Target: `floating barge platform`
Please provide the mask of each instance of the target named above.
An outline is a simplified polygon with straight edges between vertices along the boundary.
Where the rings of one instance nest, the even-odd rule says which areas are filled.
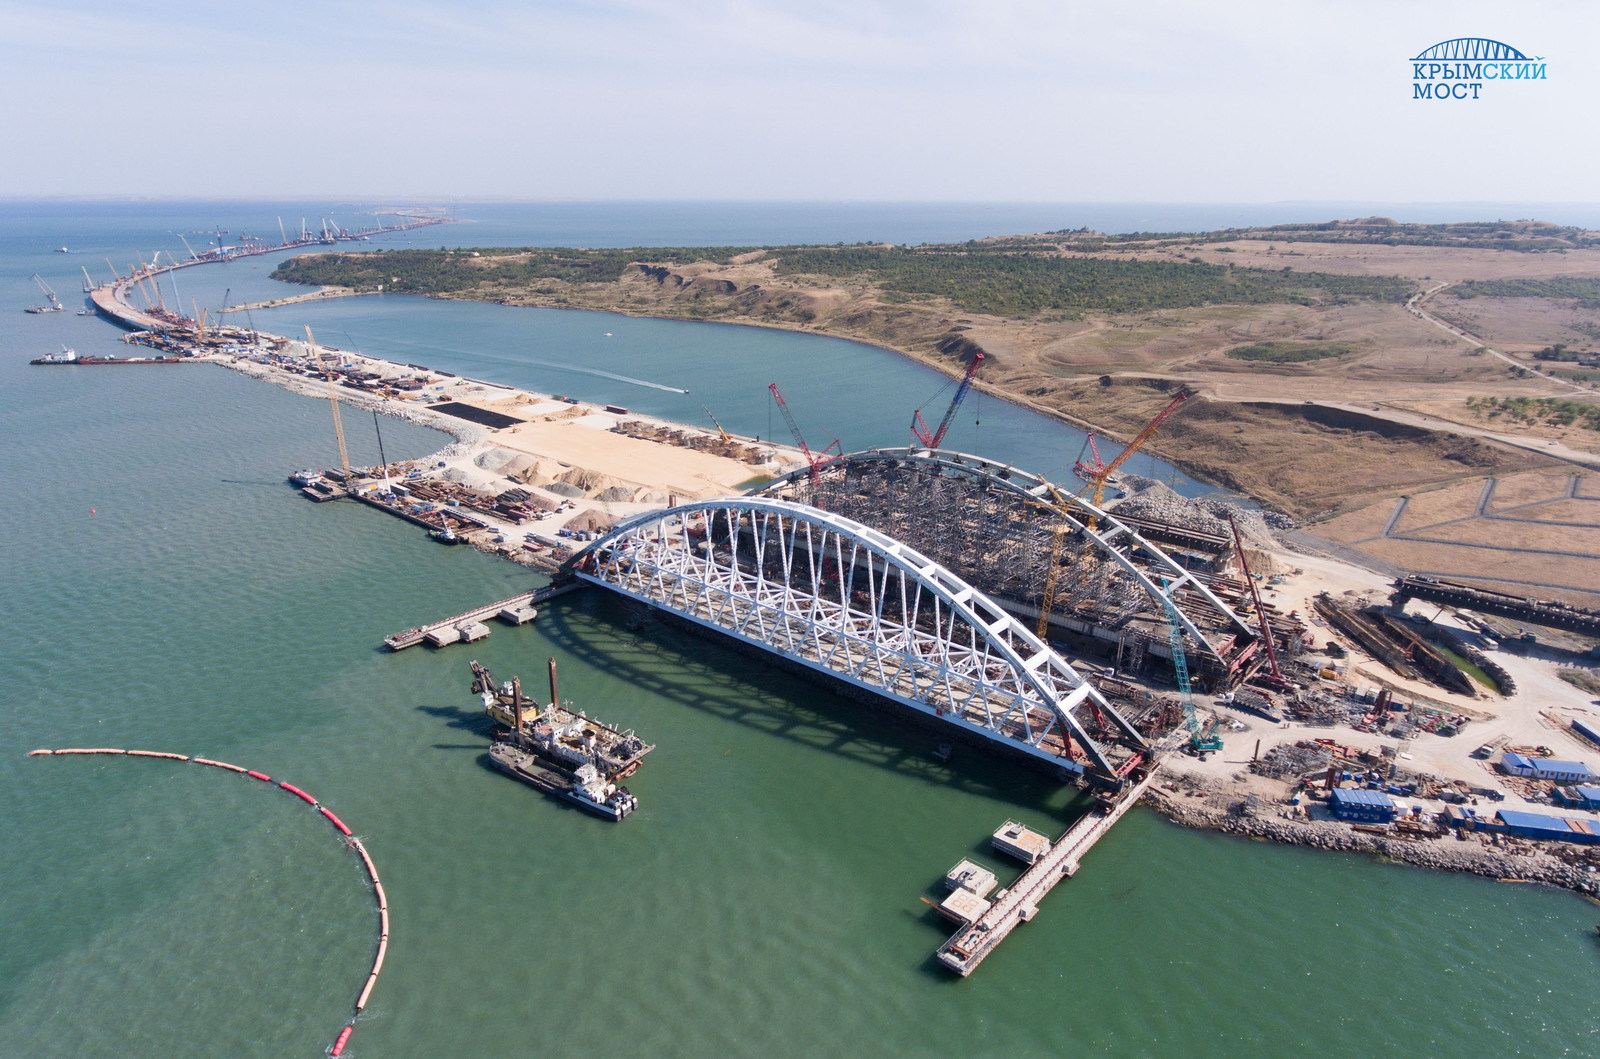
[[[645,743],[631,730],[622,730],[559,702],[555,661],[549,660],[551,702],[543,708],[523,697],[519,679],[497,684],[489,670],[476,661],[469,663],[474,677],[471,690],[483,700],[486,714],[504,731],[506,740],[542,759],[549,766],[569,774],[589,764],[605,778],[612,781],[633,774],[655,745]]]
[[[993,903],[983,902],[985,907],[964,898],[960,907],[976,913],[938,950],[937,957],[942,964],[965,978],[1019,923],[1031,920],[1037,914],[1039,901],[1058,883],[1076,873],[1083,855],[1136,803],[1155,776],[1153,767],[1111,800],[1098,800],[1096,808],[1070,826],[1054,845],[1045,841],[1045,850],[1010,888],[999,890]],[[1038,848],[1021,834],[1006,834],[1005,841],[1022,851]],[[995,833],[995,846],[999,850],[1002,834],[1014,828],[1029,835],[1037,835],[1011,820]],[[947,912],[941,905],[941,915],[962,921],[954,908]],[[955,877],[966,862],[962,862],[946,878]],[[975,892],[972,897],[982,901]]]
[[[570,581],[523,593],[432,623],[386,637],[384,643],[389,650],[399,651],[427,641],[437,647],[457,642],[472,642],[489,634],[489,628],[481,623],[492,616],[517,626],[537,617],[537,604],[586,586],[584,582]]]
[[[542,709],[526,710],[519,678],[498,687],[488,669],[472,661],[473,691],[481,696],[489,716],[505,728],[489,751],[490,765],[548,794],[568,800],[585,811],[618,822],[637,808],[637,798],[616,782],[635,771],[654,746],[645,744],[631,730],[623,731],[558,704],[555,659],[548,660],[552,704]]]

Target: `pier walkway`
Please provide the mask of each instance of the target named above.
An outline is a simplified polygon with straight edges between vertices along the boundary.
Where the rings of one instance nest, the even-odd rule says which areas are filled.
[[[1059,882],[1075,874],[1084,855],[1140,797],[1154,779],[1157,769],[1152,767],[1149,775],[1121,792],[1115,805],[1108,811],[1093,811],[1073,824],[1053,847],[1020,877],[978,920],[956,932],[937,952],[940,962],[964,977],[970,974],[1018,923],[1031,920],[1038,911],[1038,902]]]
[[[586,582],[572,581],[561,584],[555,584],[536,590],[522,593],[427,625],[391,635],[384,640],[385,647],[393,651],[399,651],[423,642],[431,635],[496,616],[502,616],[508,612],[514,615],[528,615],[535,606],[555,597],[586,587]],[[527,618],[510,618],[519,625]]]

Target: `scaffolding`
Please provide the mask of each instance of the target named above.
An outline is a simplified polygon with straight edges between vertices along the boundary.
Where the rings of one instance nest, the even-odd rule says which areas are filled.
[[[797,473],[781,484],[786,496],[867,525],[909,545],[1035,623],[1054,566],[1056,588],[1045,627],[1054,635],[1085,637],[1099,641],[1099,649],[1116,656],[1118,668],[1132,673],[1151,663],[1170,664],[1165,642],[1166,614],[1123,563],[1140,559],[1137,549],[1111,556],[1046,502],[1018,491],[1018,477],[1007,469],[975,468],[947,460],[874,454],[874,459],[842,458],[818,469],[818,474]],[[1192,591],[1192,585],[1173,593],[1180,608],[1213,642],[1231,647],[1238,640],[1225,618]],[[1198,642],[1189,658],[1202,685],[1215,688],[1229,680],[1227,664],[1207,643]]]

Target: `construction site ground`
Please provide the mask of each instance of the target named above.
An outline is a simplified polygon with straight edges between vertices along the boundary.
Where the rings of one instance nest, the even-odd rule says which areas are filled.
[[[457,442],[415,465],[422,476],[475,490],[488,497],[519,487],[539,497],[548,517],[527,525],[480,515],[490,528],[459,527],[468,541],[492,551],[517,546],[530,531],[552,544],[562,529],[595,530],[637,513],[662,508],[675,496],[683,500],[742,492],[741,486],[798,466],[802,454],[789,447],[735,437],[732,447],[766,457],[763,462],[748,462],[676,444],[625,436],[611,429],[621,421],[714,446],[720,441],[715,433],[635,414],[613,414],[594,404],[565,402],[554,397],[478,381],[428,374],[424,397],[502,413],[524,421],[496,429],[433,409],[426,400],[385,400],[377,395],[341,387],[335,391],[340,400],[434,427],[452,434]],[[232,368],[312,397],[326,398],[327,383],[250,357],[216,357]],[[412,366],[341,352],[342,361],[393,379],[416,374]]]
[[[1174,777],[1191,776],[1203,786],[1235,799],[1254,793],[1269,804],[1283,804],[1289,799],[1292,782],[1250,773],[1252,758],[1285,744],[1325,738],[1361,750],[1395,747],[1395,764],[1403,770],[1504,792],[1504,802],[1479,802],[1478,811],[1487,816],[1496,807],[1593,819],[1600,824],[1600,814],[1555,808],[1524,796],[1528,786],[1495,770],[1498,752],[1488,759],[1474,758],[1473,751],[1488,743],[1549,748],[1558,759],[1587,761],[1600,772],[1600,751],[1569,730],[1565,722],[1575,718],[1600,723],[1600,700],[1559,678],[1559,670],[1577,664],[1573,657],[1535,648],[1526,654],[1496,650],[1493,643],[1451,612],[1424,601],[1411,601],[1406,612],[1433,619],[1481,648],[1515,678],[1517,693],[1507,698],[1484,689],[1474,698],[1448,692],[1433,683],[1401,677],[1324,624],[1311,609],[1311,601],[1323,591],[1349,602],[1385,603],[1392,588],[1387,578],[1333,560],[1284,551],[1276,557],[1284,582],[1263,591],[1264,601],[1309,616],[1319,651],[1332,639],[1349,651],[1346,658],[1329,661],[1345,668],[1339,681],[1317,681],[1330,693],[1344,686],[1391,688],[1397,700],[1436,704],[1473,718],[1454,737],[1419,731],[1404,739],[1345,726],[1330,727],[1292,722],[1278,723],[1201,698],[1196,705],[1223,718],[1224,749],[1203,760],[1183,753],[1170,756],[1165,770]],[[1397,795],[1400,805],[1421,804],[1429,813],[1443,810],[1443,800]],[[1593,662],[1584,666],[1599,674]]]

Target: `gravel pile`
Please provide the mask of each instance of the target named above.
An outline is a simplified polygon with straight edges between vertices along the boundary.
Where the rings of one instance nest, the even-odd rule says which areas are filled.
[[[1281,514],[1245,507],[1239,502],[1213,497],[1193,499],[1184,497],[1159,481],[1130,475],[1123,478],[1123,487],[1130,495],[1111,506],[1114,512],[1122,515],[1164,522],[1195,531],[1225,537],[1232,537],[1227,517],[1231,513],[1238,524],[1241,536],[1247,546],[1263,550],[1278,547],[1272,530],[1293,528],[1295,521]]]

